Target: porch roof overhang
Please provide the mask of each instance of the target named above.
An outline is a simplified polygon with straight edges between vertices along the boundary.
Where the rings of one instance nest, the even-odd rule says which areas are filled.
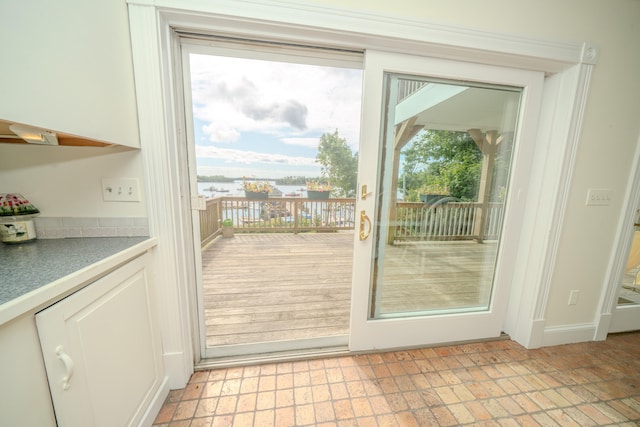
[[[494,131],[501,133],[504,129],[509,131],[515,128],[517,118],[520,95],[520,89],[505,89],[477,87],[439,83],[428,83],[406,97],[397,104],[395,114],[395,125],[398,126],[412,119],[414,127],[436,130],[461,131],[465,132],[471,129],[478,129],[483,132]]]

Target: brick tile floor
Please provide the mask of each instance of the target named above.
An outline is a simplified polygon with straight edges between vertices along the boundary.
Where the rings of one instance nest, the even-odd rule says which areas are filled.
[[[575,344],[527,350],[514,342],[506,340],[373,354],[230,368],[195,372],[185,389],[171,391],[154,423],[157,427],[337,426],[379,427],[480,425],[487,426],[584,426],[610,425],[640,426],[640,332],[611,335],[606,341]]]

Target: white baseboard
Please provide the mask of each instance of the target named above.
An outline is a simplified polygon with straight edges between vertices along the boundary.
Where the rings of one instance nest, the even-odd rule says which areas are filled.
[[[183,352],[174,352],[172,353],[164,353],[163,358],[165,373],[168,378],[169,386],[171,390],[184,388],[187,384],[194,371],[193,361],[189,366],[185,366],[185,356]]]
[[[550,346],[593,341],[596,334],[596,326],[593,324],[578,324],[574,325],[571,325],[555,327],[548,327],[544,329],[544,334],[542,346]]]
[[[601,314],[595,334],[595,340],[600,341],[605,340],[611,328],[612,314]]]
[[[162,407],[169,393],[168,377],[164,376],[163,380],[139,423],[139,427],[151,427]]]

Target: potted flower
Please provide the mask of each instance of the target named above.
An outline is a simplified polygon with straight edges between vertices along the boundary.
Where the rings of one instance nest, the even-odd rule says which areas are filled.
[[[434,182],[436,183],[425,184],[419,191],[420,195],[420,202],[427,204],[434,204],[439,200],[445,197],[449,196],[449,190],[447,186],[441,183]]]
[[[223,237],[228,238],[234,237],[234,230],[233,221],[231,218],[227,218],[222,221],[222,233]]]
[[[4,243],[21,243],[36,240],[36,230],[32,219],[39,214],[39,210],[20,194],[15,193],[0,194],[0,240]]]
[[[322,200],[330,198],[332,188],[329,183],[324,183],[317,181],[307,181],[306,184],[307,197],[312,200]]]
[[[243,178],[243,188],[245,192],[245,197],[250,200],[263,199],[267,199],[269,194],[273,191],[273,186],[269,182],[265,181],[248,181]]]

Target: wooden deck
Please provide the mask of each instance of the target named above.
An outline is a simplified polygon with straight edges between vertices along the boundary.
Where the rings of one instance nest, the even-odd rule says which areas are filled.
[[[218,238],[202,252],[207,347],[222,345],[241,344],[308,338],[325,337],[348,334],[351,291],[353,232],[290,234],[292,233],[236,234],[234,238]]]
[[[336,233],[266,234],[237,234],[231,239],[217,238],[203,250],[202,254],[207,347],[348,335],[352,275],[353,231]],[[481,261],[487,255],[495,252],[495,244],[480,244],[470,241],[409,243],[387,248],[382,303],[383,311],[404,311],[422,308],[439,309],[482,304],[487,301],[480,291],[491,283],[482,284],[479,278],[492,276]]]

